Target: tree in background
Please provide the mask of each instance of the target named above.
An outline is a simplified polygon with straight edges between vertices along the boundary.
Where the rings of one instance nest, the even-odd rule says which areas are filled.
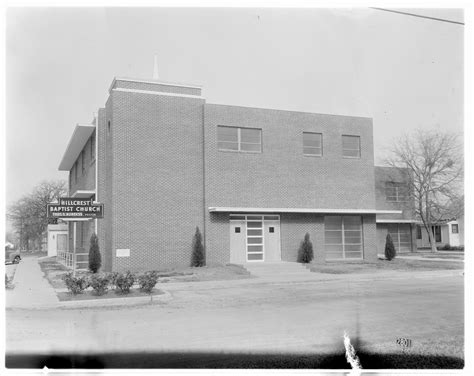
[[[390,234],[387,234],[386,238],[385,251],[385,258],[390,261],[395,258],[396,254],[396,250],[394,246],[393,241]]]
[[[310,237],[309,233],[305,233],[304,240],[301,242],[300,247],[298,251],[298,257],[297,261],[300,263],[307,263],[311,262],[314,256],[313,251],[313,246],[311,240],[310,242]]]
[[[416,217],[420,220],[428,234],[432,252],[437,252],[433,226],[444,220],[457,218],[463,214],[464,201],[463,192],[463,167],[462,146],[455,134],[432,131],[418,130],[411,134],[400,138],[391,151],[392,156],[386,161],[389,166],[405,169],[408,173],[408,187],[410,198],[414,201]]]
[[[90,240],[89,257],[89,270],[93,272],[93,273],[97,273],[99,270],[101,266],[101,256],[99,248],[98,238],[96,234],[94,232],[91,236]]]
[[[202,236],[198,226],[197,228],[196,226],[196,231],[193,238],[192,249],[192,255],[191,266],[197,267],[201,267],[205,265],[205,260],[204,249],[202,241]]]
[[[24,196],[14,203],[8,209],[7,217],[11,222],[12,226],[19,238],[19,243],[20,249],[26,249],[35,244],[39,249],[41,246],[41,241],[42,235],[47,228],[49,222],[47,216],[46,205],[66,194],[66,183],[60,179],[56,181],[43,181],[32,190],[32,192]]]

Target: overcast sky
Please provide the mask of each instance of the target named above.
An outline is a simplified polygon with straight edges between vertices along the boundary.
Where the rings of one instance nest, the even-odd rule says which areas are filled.
[[[160,79],[202,85],[207,103],[214,103],[335,114],[373,117],[376,163],[380,164],[391,141],[417,127],[447,129],[461,134],[463,129],[463,26],[459,25],[369,9],[346,10],[230,9],[59,8],[8,9],[6,44],[6,205],[30,191],[43,179],[67,179],[67,174],[57,169],[76,123],[90,123],[94,112],[105,104],[108,88],[114,76],[152,78],[153,56],[158,55]],[[462,10],[412,9],[411,12],[463,22]]]

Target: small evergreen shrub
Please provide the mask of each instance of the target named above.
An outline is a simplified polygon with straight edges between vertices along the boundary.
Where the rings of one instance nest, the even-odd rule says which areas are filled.
[[[90,239],[89,260],[89,270],[93,273],[97,273],[101,266],[101,256],[99,248],[98,239],[98,238],[95,233],[93,234],[92,234]]]
[[[8,277],[6,273],[5,274],[5,288],[7,289],[11,289],[13,287],[11,283],[11,281]]]
[[[103,295],[107,292],[110,282],[110,275],[106,274],[99,274],[95,273],[97,274],[92,274],[89,278],[89,285],[94,291],[96,295]]]
[[[140,290],[147,293],[151,293],[151,292],[157,283],[158,281],[159,276],[157,271],[148,271],[138,276],[138,281],[140,288]]]
[[[385,248],[385,258],[390,261],[391,260],[395,258],[396,254],[396,250],[395,248],[390,234],[387,234]]]
[[[300,263],[310,263],[313,259],[314,258],[313,247],[311,240],[310,242],[310,237],[309,233],[306,233],[304,239],[301,243],[298,252],[298,256],[297,261]]]
[[[78,277],[74,277],[72,272],[68,272],[70,273],[65,274],[62,278],[65,283],[68,290],[74,295],[76,295],[82,293],[88,286],[88,281],[86,277],[84,276]]]
[[[121,290],[119,291],[123,294],[128,293],[130,292],[130,288],[132,287],[134,283],[136,278],[134,274],[129,271],[125,272],[127,273],[121,273],[117,272],[113,274],[112,278],[112,282],[116,289]]]
[[[203,248],[202,240],[202,236],[198,227],[196,227],[196,231],[193,238],[192,247],[192,255],[191,266],[196,267],[201,267],[205,265],[204,246]]]

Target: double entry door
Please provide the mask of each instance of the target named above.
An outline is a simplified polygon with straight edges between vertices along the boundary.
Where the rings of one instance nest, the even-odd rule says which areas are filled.
[[[252,214],[246,215],[239,215],[230,215],[230,263],[281,261],[280,238],[280,219],[279,215],[256,215]]]

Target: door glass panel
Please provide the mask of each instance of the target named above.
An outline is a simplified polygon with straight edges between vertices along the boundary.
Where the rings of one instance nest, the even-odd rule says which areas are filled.
[[[262,244],[262,237],[250,237],[247,239],[247,243],[250,244]]]
[[[260,229],[248,229],[247,231],[247,235],[250,236],[262,236],[262,230]]]
[[[261,230],[262,226],[262,222],[247,222],[247,227],[250,228],[260,228]]]
[[[263,254],[259,253],[255,253],[257,254],[248,254],[248,258],[249,262],[251,259],[252,261],[257,260],[263,260]]]
[[[248,250],[249,254],[251,252],[263,252],[263,246],[261,245],[248,245]]]

